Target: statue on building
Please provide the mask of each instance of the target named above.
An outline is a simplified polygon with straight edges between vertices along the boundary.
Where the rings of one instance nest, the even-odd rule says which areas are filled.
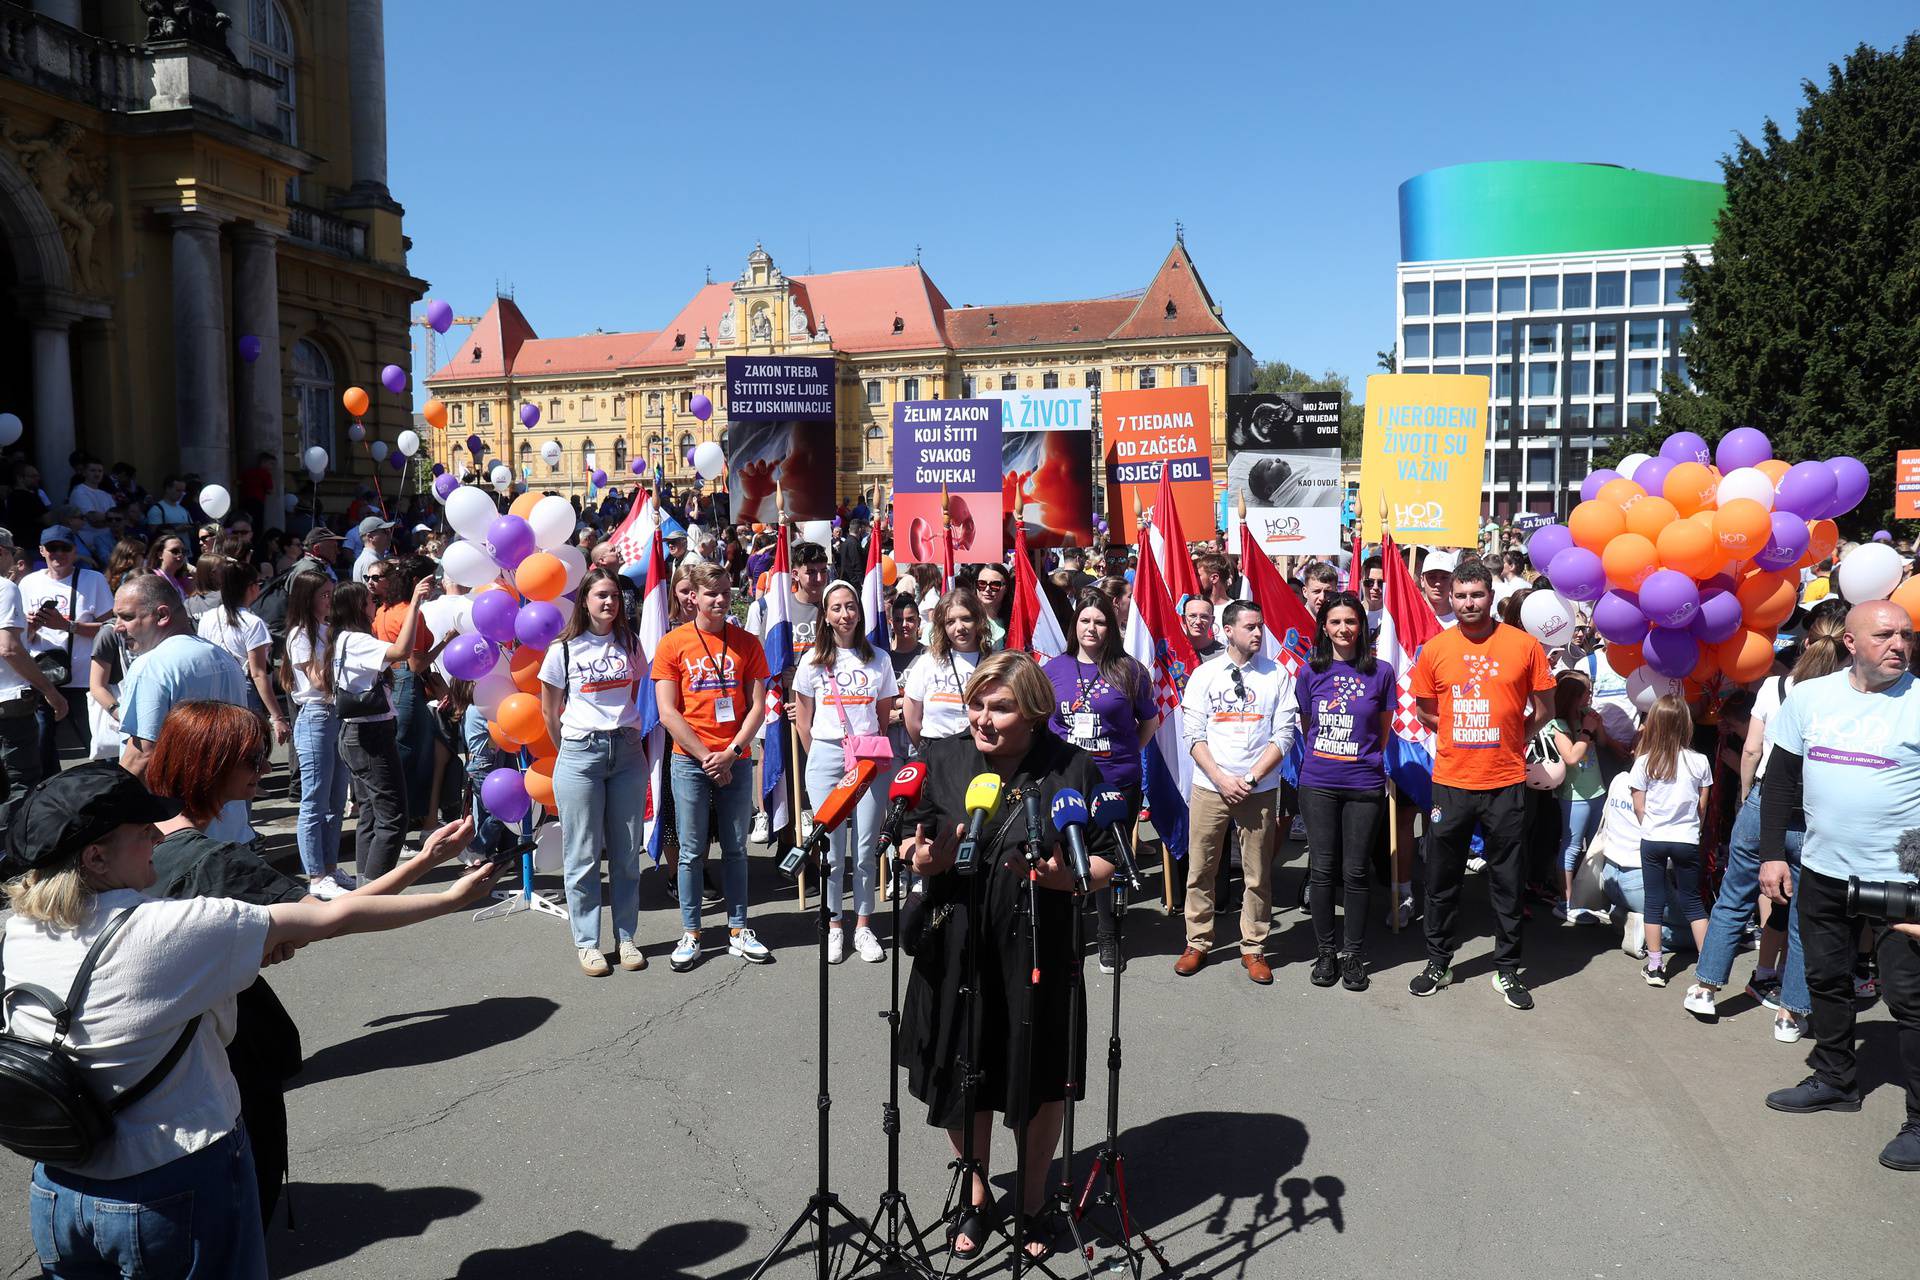
[[[734,306],[729,305],[724,312],[720,321],[718,331],[719,340],[724,343],[732,343],[736,337],[736,323]]]
[[[106,180],[104,161],[84,155],[78,148],[82,135],[80,128],[70,121],[60,121],[42,138],[19,135],[11,121],[0,116],[0,140],[11,149],[35,185],[48,208],[61,225],[62,237],[72,261],[74,285],[82,292],[99,292],[102,276],[95,258],[95,235],[113,216],[114,206],[104,195]]]
[[[803,339],[808,335],[810,327],[807,318],[796,297],[789,293],[787,326],[790,338]]]
[[[758,306],[753,309],[750,319],[750,339],[757,342],[770,342],[772,338],[772,328],[769,314],[765,306]]]
[[[148,39],[152,41],[184,40],[203,45],[231,57],[225,32],[232,22],[230,16],[217,8],[212,0],[141,0],[141,7],[148,20]]]

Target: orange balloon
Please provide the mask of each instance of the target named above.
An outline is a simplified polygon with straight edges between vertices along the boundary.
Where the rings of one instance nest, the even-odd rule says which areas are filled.
[[[1809,548],[1799,567],[1816,564],[1832,555],[1837,546],[1838,540],[1837,526],[1833,520],[1820,520],[1811,523]]]
[[[1660,568],[1660,560],[1654,542],[1640,534],[1622,533],[1610,541],[1601,553],[1602,564],[1609,582],[1616,588],[1630,591],[1637,590],[1647,577]]]
[[[1663,483],[1663,494],[1681,514],[1690,515],[1696,511],[1713,504],[1718,481],[1712,472],[1704,465],[1697,462],[1682,462],[1669,471]]]
[[[533,742],[545,733],[544,721],[539,697],[531,693],[517,692],[503,699],[496,716],[502,735],[517,746]]]
[[[1734,498],[1719,508],[1714,515],[1713,528],[1720,548],[1725,555],[1738,559],[1750,558],[1765,546],[1771,533],[1771,517],[1768,510],[1752,499]]]
[[[1624,677],[1629,675],[1644,664],[1642,646],[1638,644],[1607,644],[1603,650],[1609,664],[1616,673]]]
[[[1635,482],[1623,477],[1608,482],[1600,488],[1596,496],[1596,500],[1610,503],[1620,508],[1623,512],[1646,495],[1644,488]]]
[[[546,495],[539,492],[530,491],[519,496],[510,505],[508,513],[529,520],[533,508]]]
[[[1711,532],[1714,527],[1714,518],[1716,511],[1712,508],[1703,508],[1685,517],[1687,519],[1694,521]]]
[[[346,389],[342,396],[342,403],[349,415],[355,418],[363,417],[367,413],[370,403],[369,396],[365,390],[357,386],[353,386]]]
[[[1576,544],[1596,554],[1601,553],[1609,543],[1627,530],[1627,517],[1619,506],[1601,497],[1577,504],[1569,515],[1567,526]]]
[[[1792,465],[1783,460],[1777,459],[1770,459],[1756,464],[1755,468],[1765,475],[1776,487]]]
[[[497,720],[487,720],[487,726],[489,737],[495,747],[510,754],[518,751],[518,745],[508,740],[504,735]]]
[[[521,561],[514,574],[514,581],[521,592],[532,600],[550,601],[560,596],[565,589],[566,567],[558,558],[548,552],[535,552]]]
[[[1716,649],[1712,646],[1702,645],[1699,650],[1700,656],[1687,678],[1690,683],[1697,683],[1703,687],[1720,673],[1720,665]]]
[[[540,737],[525,744],[528,753],[536,760],[552,760],[557,758],[558,748],[547,732],[543,721]]]
[[[499,582],[493,582],[471,593],[471,598],[475,599],[479,596],[494,591],[503,591],[513,597],[516,601],[524,603],[524,597],[511,587]]]
[[[535,650],[523,645],[513,650],[510,660],[510,673],[517,689],[524,693],[537,694],[540,688],[539,669],[544,657],[544,650]]]
[[[898,577],[898,571],[896,563],[890,555],[883,555],[881,559],[882,579],[884,586],[890,588],[895,585]]]
[[[1890,600],[1905,609],[1913,620],[1916,629],[1920,629],[1920,576],[1910,578],[1902,584],[1892,593]]]
[[[1679,517],[1677,509],[1663,497],[1649,495],[1633,504],[1625,513],[1626,530],[1656,541],[1660,531]]]
[[[1691,519],[1674,520],[1659,531],[1656,542],[1657,552],[1661,565],[1696,578],[1708,577],[1717,570],[1722,559],[1712,530]]]
[[[527,792],[535,802],[551,808],[557,809],[552,772],[554,762],[550,759],[535,759],[524,772],[523,779]]]
[[[1713,652],[1722,672],[1732,681],[1743,684],[1760,679],[1771,669],[1775,656],[1772,639],[1761,631],[1742,626],[1733,636],[1713,647]]]
[[[422,416],[435,430],[445,430],[448,424],[448,406],[439,398],[431,398],[423,405]]]
[[[1777,573],[1761,572],[1747,579],[1736,589],[1736,596],[1742,608],[1745,627],[1753,629],[1771,631],[1788,618],[1798,600],[1797,575],[1792,573]],[[1723,668],[1733,674],[1733,664],[1723,659]]]

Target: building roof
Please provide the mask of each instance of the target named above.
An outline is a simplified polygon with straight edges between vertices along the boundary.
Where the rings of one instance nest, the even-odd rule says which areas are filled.
[[[945,328],[953,347],[967,349],[1104,341],[1131,315],[1138,301],[1137,296],[1102,299],[960,308],[946,312]]]
[[[625,368],[637,363],[639,356],[659,334],[655,332],[594,333],[568,338],[533,339],[523,344],[513,365],[513,373],[521,378],[544,374],[573,374]]]
[[[1136,339],[1182,336],[1223,335],[1229,333],[1185,248],[1183,240],[1177,239],[1133,311],[1110,335],[1113,339]]]
[[[791,277],[805,289],[808,311],[816,326],[824,319],[836,349],[855,352],[921,349],[948,345],[943,322],[950,309],[946,298],[918,264],[908,266],[847,271]]]
[[[459,379],[496,379],[508,376],[523,345],[536,337],[533,330],[512,299],[497,297],[491,306],[442,368],[431,375],[428,381]]]
[[[1398,192],[1401,262],[1416,262],[1501,257],[1532,257],[1600,251],[1704,245],[1712,243],[1726,193],[1720,183],[1669,176],[1601,164],[1507,161],[1455,165],[1421,174],[1402,183]]]

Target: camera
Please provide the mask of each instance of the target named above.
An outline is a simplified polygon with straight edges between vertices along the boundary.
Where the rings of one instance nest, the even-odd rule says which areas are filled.
[[[1857,877],[1850,877],[1845,895],[1845,912],[1848,917],[1866,917],[1896,923],[1920,922],[1920,883],[1863,881]]]

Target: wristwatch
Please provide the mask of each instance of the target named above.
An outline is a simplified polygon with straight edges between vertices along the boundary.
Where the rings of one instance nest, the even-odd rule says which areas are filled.
[[[1241,779],[1246,786],[1252,788],[1258,785],[1259,779],[1250,771],[1242,775]]]

